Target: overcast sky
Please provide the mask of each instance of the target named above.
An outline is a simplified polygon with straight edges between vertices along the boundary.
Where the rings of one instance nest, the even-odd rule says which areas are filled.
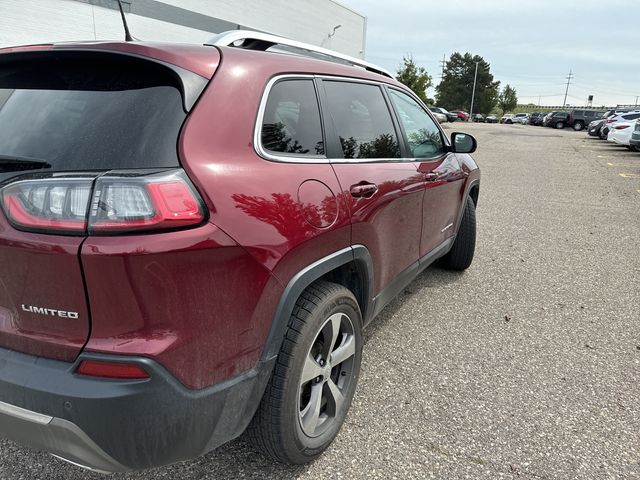
[[[566,87],[566,78],[571,68],[575,76],[570,87],[567,102],[573,105],[584,105],[589,94],[594,94],[594,105],[634,104],[640,93],[640,24],[637,0],[538,0],[532,1],[493,0],[339,0],[343,4],[368,17],[365,59],[396,72],[403,55],[409,54],[434,77],[434,86],[439,80],[443,53],[448,57],[455,51],[476,53],[489,62],[495,78],[516,88],[520,103],[539,103],[549,105],[561,105]]]

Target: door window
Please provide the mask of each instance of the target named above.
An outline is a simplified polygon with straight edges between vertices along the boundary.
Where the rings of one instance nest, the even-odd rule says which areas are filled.
[[[397,90],[389,89],[390,96],[406,133],[412,158],[434,158],[440,156],[444,153],[444,146],[441,134],[439,129],[435,123],[419,104],[408,95]]]
[[[342,148],[344,159],[382,159],[401,158],[400,149],[398,140],[391,116],[380,87],[373,85],[347,82],[325,81],[324,83],[327,99],[327,109],[333,121]]]
[[[324,155],[324,146],[318,102],[313,81],[309,79],[297,79],[295,80],[284,80],[275,84],[269,94],[262,123],[261,140],[263,148],[271,152],[290,154],[298,156],[310,155],[315,156]]]

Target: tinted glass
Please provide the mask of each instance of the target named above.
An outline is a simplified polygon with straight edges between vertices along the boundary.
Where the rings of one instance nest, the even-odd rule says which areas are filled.
[[[164,68],[151,63],[131,59],[119,60],[110,55],[99,60],[75,59],[42,59],[4,64],[0,69],[0,156],[41,160],[51,165],[50,171],[100,170],[122,168],[172,167],[179,165],[177,150],[178,135],[186,115],[183,109],[182,98],[173,78]]]
[[[356,83],[325,81],[324,84],[327,97],[327,108],[332,119],[343,150],[344,158],[350,159],[365,158],[400,158],[399,142],[394,128],[391,116],[381,90],[378,86]]]
[[[273,152],[303,155],[324,155],[324,146],[319,109],[315,88],[312,80],[300,79],[296,80],[286,80],[276,83],[270,91],[263,119],[261,139],[264,148]]]
[[[627,114],[620,116],[625,120],[634,120],[640,118],[640,113],[635,113],[633,114]]]
[[[415,100],[408,95],[397,90],[391,89],[390,95],[406,133],[412,157],[417,158],[429,158],[436,157],[442,154],[444,150],[443,143],[440,131],[434,122]]]

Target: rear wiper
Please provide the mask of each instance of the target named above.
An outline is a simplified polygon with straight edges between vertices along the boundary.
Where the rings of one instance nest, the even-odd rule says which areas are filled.
[[[51,164],[43,160],[28,157],[24,157],[5,155],[0,155],[0,172],[6,172],[30,170],[51,168]]]

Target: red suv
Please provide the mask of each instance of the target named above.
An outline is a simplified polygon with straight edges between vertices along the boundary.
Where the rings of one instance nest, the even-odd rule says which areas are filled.
[[[212,45],[194,46],[118,42],[27,46],[0,51],[0,435],[85,467],[106,472],[138,470],[196,457],[244,433],[262,450],[281,462],[304,463],[318,456],[338,434],[354,394],[361,364],[362,330],[418,273],[437,260],[446,268],[461,270],[471,265],[475,246],[475,211],[481,173],[470,156],[477,144],[469,134],[453,133],[450,142],[428,110],[413,93],[378,67],[318,48],[259,33],[234,31],[217,37]]]

